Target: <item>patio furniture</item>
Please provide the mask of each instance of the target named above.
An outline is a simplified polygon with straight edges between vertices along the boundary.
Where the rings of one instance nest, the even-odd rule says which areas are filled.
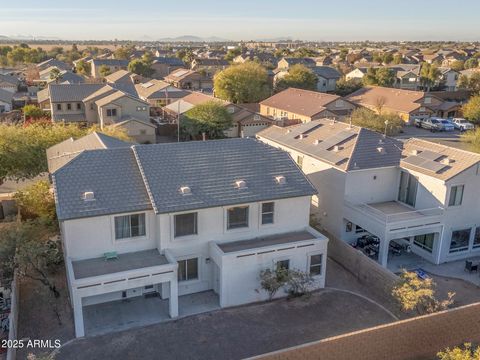
[[[106,261],[112,260],[116,260],[118,259],[118,255],[116,251],[111,251],[113,252],[108,252],[104,253],[105,262]]]
[[[465,267],[464,271],[468,271],[470,273],[475,272],[473,271],[478,272],[478,264],[476,264],[474,265],[472,261],[466,260],[465,263]]]

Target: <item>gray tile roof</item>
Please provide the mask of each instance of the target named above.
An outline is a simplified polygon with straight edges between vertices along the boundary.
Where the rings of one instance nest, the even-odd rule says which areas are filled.
[[[174,57],[157,57],[153,59],[153,63],[163,64],[171,66],[179,66],[181,67],[185,65],[183,61],[181,59]]]
[[[14,93],[11,92],[0,88],[0,101],[11,104],[13,99]]]
[[[106,85],[103,84],[50,84],[49,87],[50,99],[52,103],[63,102],[76,101],[81,102],[85,98]]]
[[[202,142],[177,143],[150,145],[136,145],[130,148],[85,151],[52,175],[56,193],[57,213],[60,220],[151,209],[158,213],[166,213],[268,200],[312,195],[317,192],[286,152],[271,147],[253,139],[227,139]],[[94,191],[96,200],[84,202],[81,195],[87,191]],[[234,186],[236,180],[245,180],[247,187],[240,190]],[[191,195],[184,195],[179,191],[181,186],[188,186],[191,190]],[[281,175],[285,176],[286,184],[277,184],[274,177]]]
[[[191,142],[179,144],[162,144],[133,147],[151,197],[153,206],[157,213],[164,213],[274,199],[312,195],[317,193],[287,153],[264,144],[253,139],[227,139],[202,142]],[[238,190],[234,185],[236,180],[245,180],[247,188]],[[275,176],[284,175],[287,183],[283,185],[276,184]],[[188,186],[191,190],[191,195],[182,195],[179,190],[181,186]]]
[[[117,59],[101,59],[98,58],[91,60],[93,62],[95,66],[99,66],[103,65],[110,66],[127,67],[129,63],[129,60]]]
[[[341,75],[336,69],[328,66],[316,66],[312,68],[312,69],[315,74],[322,77],[326,79],[338,79],[342,76]]]
[[[131,148],[114,148],[116,149],[88,150],[83,152],[57,171],[52,174],[52,180],[54,185],[58,219],[62,220],[103,215],[115,213],[143,211],[153,209],[144,184],[133,152]],[[95,201],[84,201],[82,195],[88,191],[94,191]]]

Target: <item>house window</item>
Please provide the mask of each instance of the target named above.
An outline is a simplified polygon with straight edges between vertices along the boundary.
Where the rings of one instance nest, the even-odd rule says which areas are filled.
[[[480,246],[480,226],[478,226],[477,228],[476,226],[475,232],[473,244],[473,248],[479,248]]]
[[[431,233],[430,234],[426,234],[420,235],[414,237],[414,244],[423,249],[431,253],[433,251],[434,239],[434,235],[435,234]]]
[[[194,213],[180,214],[174,216],[174,236],[177,237],[192,235],[197,234],[197,214],[195,211]]]
[[[58,111],[61,111],[62,109],[62,105],[60,104],[56,104],[56,107]]]
[[[302,169],[303,165],[303,157],[301,156],[297,156],[297,163],[300,169]]]
[[[284,259],[286,260],[280,260],[276,261],[276,270],[280,270],[281,269],[285,270],[289,270],[290,266],[290,260],[288,259]]]
[[[425,97],[425,99],[424,103],[426,104],[430,104],[432,99],[430,98],[432,97]]]
[[[357,225],[355,225],[355,233],[362,233],[366,231],[361,227]]]
[[[245,227],[248,227],[248,216],[249,210],[248,206],[243,206],[245,207],[237,207],[229,208],[227,212],[227,229],[233,229]]]
[[[107,117],[115,117],[117,114],[117,110],[115,109],[107,109]]]
[[[67,103],[67,110],[71,110],[72,108],[71,103]]]
[[[146,135],[146,130],[140,130],[140,135]]]
[[[451,242],[450,247],[450,253],[454,252],[463,251],[468,249],[469,242],[471,230],[469,227],[468,229],[456,230],[452,232]]]
[[[178,261],[178,281],[183,281],[194,280],[198,279],[198,258],[190,258],[192,259],[187,259]]]
[[[92,103],[94,102],[90,103],[90,109],[93,110],[94,110],[94,103]]]
[[[135,214],[115,217],[115,238],[118,239],[131,238],[136,237],[145,236],[146,232],[145,223],[145,214]]]
[[[402,171],[401,173],[400,184],[399,189],[398,200],[404,203],[413,207],[415,206],[417,189],[418,187],[418,182],[417,178],[410,174]]]
[[[458,206],[462,204],[464,188],[464,185],[458,185],[456,186],[452,186],[450,192],[449,202],[448,206]]]
[[[274,202],[270,202],[266,203],[262,203],[262,225],[269,224],[273,224],[274,220]]]
[[[77,110],[81,110],[81,103],[77,103]]]
[[[314,255],[311,255],[309,261],[309,272],[311,276],[321,275],[322,271],[322,262],[323,258],[322,254],[318,254]]]

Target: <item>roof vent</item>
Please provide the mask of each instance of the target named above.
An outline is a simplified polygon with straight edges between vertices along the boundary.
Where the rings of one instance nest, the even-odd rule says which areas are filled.
[[[320,144],[320,140],[319,139],[315,139],[317,140],[314,140],[313,144],[316,145]]]
[[[382,154],[386,154],[386,151],[384,147],[380,146],[378,148],[377,146],[377,151],[378,153],[384,155]]]
[[[93,191],[87,191],[85,192],[84,192],[83,196],[83,200],[86,201],[91,201],[95,200],[95,196]]]
[[[286,130],[286,134],[288,134],[292,131],[289,129],[288,129]]]
[[[441,163],[444,165],[450,165],[453,161],[453,160],[447,157],[443,159],[442,158]]]
[[[286,180],[285,176],[281,175],[277,176],[275,178],[276,183],[280,185],[286,184]]]
[[[243,180],[238,180],[236,181],[235,182],[235,187],[238,189],[242,189],[247,188],[247,185],[245,181]]]
[[[181,186],[180,189],[180,193],[183,195],[190,195],[191,193],[191,188],[188,186]]]
[[[298,139],[304,139],[306,136],[304,134],[300,134],[298,137]]]
[[[337,145],[335,145],[332,150],[335,152],[338,152],[340,149],[341,148]]]
[[[413,150],[412,150],[411,154],[414,155],[418,155],[422,152],[420,151],[415,149]]]

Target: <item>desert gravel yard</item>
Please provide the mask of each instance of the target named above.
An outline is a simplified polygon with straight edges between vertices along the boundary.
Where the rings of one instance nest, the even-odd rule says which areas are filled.
[[[327,289],[315,293],[308,299],[299,298],[291,300],[282,299],[269,303],[265,303],[220,310],[177,320],[100,336],[75,340],[61,348],[56,358],[68,360],[83,359],[209,359],[239,359],[272,351],[396,320],[391,315],[375,304],[353,294]]]

